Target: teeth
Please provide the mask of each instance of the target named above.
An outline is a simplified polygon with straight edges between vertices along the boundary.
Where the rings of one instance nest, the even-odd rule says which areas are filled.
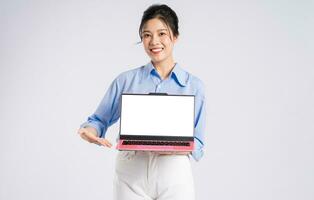
[[[151,49],[152,52],[159,52],[163,49],[161,48],[157,48],[155,49]]]

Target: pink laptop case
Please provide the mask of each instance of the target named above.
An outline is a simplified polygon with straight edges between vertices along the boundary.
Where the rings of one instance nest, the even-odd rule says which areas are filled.
[[[190,141],[189,140],[190,145],[188,146],[178,146],[160,145],[124,145],[122,144],[124,140],[119,140],[119,141],[116,148],[119,150],[133,150],[150,151],[193,151],[194,147],[194,142]]]

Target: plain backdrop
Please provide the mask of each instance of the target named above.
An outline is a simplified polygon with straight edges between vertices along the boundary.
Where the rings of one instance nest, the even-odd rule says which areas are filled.
[[[186,70],[202,79],[206,86],[207,120],[205,155],[200,162],[192,162],[197,200],[314,200],[314,39],[314,3],[310,0],[240,0],[176,1],[161,1],[176,10],[180,21],[179,25],[180,37],[175,49],[175,60]],[[155,1],[141,0],[127,1],[75,0],[0,0],[0,7],[0,196],[0,200],[55,200],[112,199],[112,184],[116,151],[85,142],[77,134],[77,129],[95,110],[112,80],[122,72],[145,64],[150,61],[139,42],[138,27],[144,10]],[[116,124],[107,131],[108,139],[114,143],[120,127]]]

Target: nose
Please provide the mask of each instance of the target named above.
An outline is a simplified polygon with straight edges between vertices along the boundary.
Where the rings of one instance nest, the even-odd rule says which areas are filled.
[[[160,41],[158,36],[154,36],[154,34],[151,39],[150,44],[152,46],[159,44]]]

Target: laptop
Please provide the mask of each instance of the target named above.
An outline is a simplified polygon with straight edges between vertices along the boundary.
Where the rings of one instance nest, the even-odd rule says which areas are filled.
[[[169,95],[165,93],[133,94],[124,93],[121,96],[121,108],[120,123],[119,138],[116,149],[121,150],[130,150],[153,151],[193,151],[194,147],[194,113],[195,95]]]

